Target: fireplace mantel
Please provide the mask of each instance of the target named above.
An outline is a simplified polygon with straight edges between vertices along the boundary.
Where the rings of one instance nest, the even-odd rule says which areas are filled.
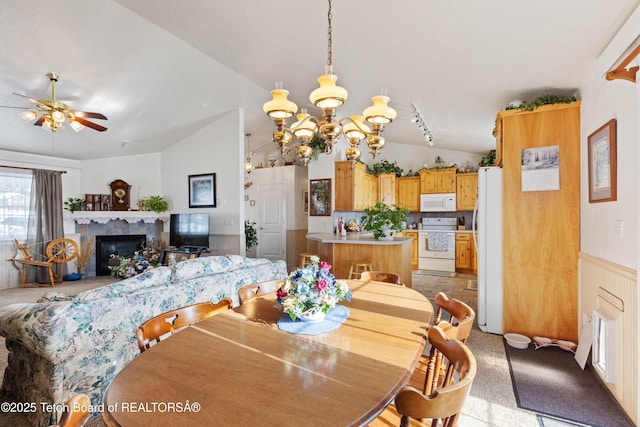
[[[76,211],[78,212],[69,213],[68,217],[72,219],[78,224],[88,224],[92,221],[101,224],[105,224],[112,220],[123,220],[129,223],[136,223],[141,221],[145,223],[151,224],[158,220],[160,220],[166,223],[171,216],[167,213],[161,213],[145,211]]]

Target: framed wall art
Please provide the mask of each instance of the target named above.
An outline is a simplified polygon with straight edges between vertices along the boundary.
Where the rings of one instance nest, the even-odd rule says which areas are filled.
[[[594,132],[588,138],[588,158],[589,190],[589,203],[595,203],[617,200],[617,161],[616,138],[616,120],[612,119]]]
[[[331,179],[315,179],[310,181],[309,216],[331,216]]]
[[[189,191],[189,208],[208,207],[216,207],[216,173],[210,173],[208,174],[189,175],[188,179]]]

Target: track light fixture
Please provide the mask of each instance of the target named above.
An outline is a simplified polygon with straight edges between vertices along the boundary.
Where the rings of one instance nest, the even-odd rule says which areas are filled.
[[[414,111],[414,117],[410,120],[415,123],[428,144],[432,147],[434,145],[433,136],[424,118],[415,103],[410,103]]]

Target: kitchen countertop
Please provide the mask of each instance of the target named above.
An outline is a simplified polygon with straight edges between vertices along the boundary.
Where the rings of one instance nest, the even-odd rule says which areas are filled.
[[[470,229],[462,230],[442,230],[422,229],[407,229],[403,231],[410,232],[444,232],[465,233],[473,233],[474,231]]]
[[[373,237],[373,233],[351,232],[344,236],[333,233],[323,233],[307,234],[306,238],[322,243],[353,244],[384,245],[400,245],[413,240],[411,237],[394,237],[393,240],[375,240]]]

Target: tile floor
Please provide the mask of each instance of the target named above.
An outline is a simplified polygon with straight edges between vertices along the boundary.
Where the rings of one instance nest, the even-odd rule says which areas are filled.
[[[438,292],[444,292],[448,297],[457,299],[463,301],[477,312],[477,290],[468,289],[468,285],[475,285],[477,277],[473,274],[457,273],[442,273],[424,270],[414,270],[412,276],[412,287],[423,294],[432,301]]]

